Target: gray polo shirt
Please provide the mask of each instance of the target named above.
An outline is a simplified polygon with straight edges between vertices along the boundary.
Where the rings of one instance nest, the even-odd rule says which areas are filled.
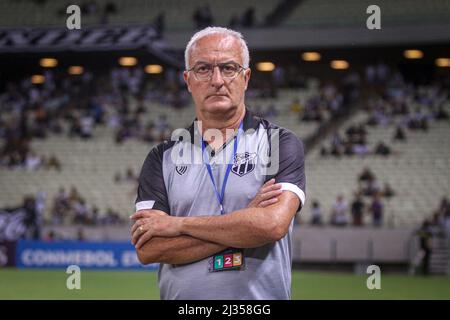
[[[299,197],[301,204],[298,210],[305,204],[305,190],[304,151],[302,142],[291,131],[277,126],[264,119],[258,118],[247,110],[243,123],[243,132],[235,139],[231,139],[213,154],[207,146],[204,152],[211,165],[211,170],[220,193],[228,162],[233,163],[226,186],[223,204],[225,214],[246,207],[264,183],[272,178],[278,183],[282,183],[282,189],[291,191]],[[292,238],[293,221],[291,222],[288,234],[280,240],[257,248],[243,249],[244,265],[241,269],[216,272],[210,272],[211,257],[185,265],[160,264],[158,277],[161,299],[291,299]],[[165,142],[152,149],[145,160],[140,174],[136,210],[149,209],[161,210],[173,216],[221,215],[219,202],[202,156],[201,136],[196,121],[190,127],[172,142]],[[237,151],[234,155],[234,145],[237,141]]]

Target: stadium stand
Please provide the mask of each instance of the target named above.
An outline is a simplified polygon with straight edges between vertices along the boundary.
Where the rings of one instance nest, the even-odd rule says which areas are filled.
[[[343,195],[347,202],[354,198],[355,192],[370,195],[383,191],[383,186],[388,185],[393,196],[384,197],[384,224],[391,227],[420,225],[431,212],[441,198],[450,192],[448,168],[450,163],[447,137],[450,133],[449,117],[450,103],[444,80],[441,86],[435,83],[427,86],[419,86],[404,82],[399,74],[394,73],[374,85],[370,72],[366,75],[368,95],[358,103],[358,108],[338,129],[325,138],[326,143],[318,144],[308,152],[307,167],[312,180],[309,192],[310,199],[318,199],[323,208],[331,208],[337,195]],[[374,189],[368,194],[362,188],[357,176],[367,168],[375,174]],[[352,141],[352,132],[358,129],[364,133],[362,138],[357,135],[357,142]],[[325,221],[330,220],[330,214],[325,210]],[[367,224],[370,219],[368,214],[364,215]],[[346,214],[350,222],[350,213],[347,207]],[[380,143],[384,146],[383,150],[379,149]],[[366,207],[370,205],[370,201],[366,200]],[[305,219],[312,219],[305,214]]]
[[[450,105],[448,68],[437,68],[435,58],[447,56],[448,46],[423,42],[424,60],[408,61],[400,54],[405,48],[416,47],[415,41],[400,49],[395,37],[389,38],[390,32],[370,37],[365,33],[366,11],[369,1],[343,0],[338,4],[326,0],[282,1],[231,0],[227,1],[198,0],[192,1],[170,0],[145,1],[95,0],[81,2],[83,26],[132,26],[158,24],[167,31],[167,37],[143,37],[146,47],[139,43],[116,49],[114,40],[99,49],[94,41],[77,51],[76,46],[63,46],[52,52],[53,41],[49,46],[35,46],[34,33],[49,27],[56,33],[65,25],[67,3],[48,0],[0,1],[1,24],[0,37],[0,53],[17,65],[17,70],[0,61],[9,70],[0,76],[0,210],[29,205],[34,197],[43,219],[43,237],[56,230],[63,238],[112,239],[129,240],[128,215],[133,212],[136,193],[136,176],[149,150],[163,139],[170,139],[171,130],[188,126],[195,116],[193,104],[180,76],[186,37],[203,24],[230,25],[243,30],[252,52],[252,78],[247,95],[247,105],[254,112],[292,131],[304,141],[306,148],[307,204],[296,219],[295,255],[300,261],[325,262],[371,261],[376,256],[383,262],[404,263],[414,260],[413,252],[421,252],[411,239],[425,220],[430,221],[435,252],[431,259],[433,272],[450,274],[449,243],[442,230],[450,230],[450,205],[442,199],[450,197],[450,144]],[[438,25],[443,29],[449,24],[450,0],[419,1],[415,0],[396,1],[380,0],[383,26],[410,27]],[[47,50],[59,57],[61,65],[51,71],[39,67],[38,60]],[[147,58],[165,66],[162,75],[145,75],[142,67]],[[139,57],[138,67],[117,67],[117,57],[125,52]],[[86,66],[83,76],[68,76],[64,68],[75,60]],[[300,61],[300,52],[317,49],[322,55],[320,62]],[[256,61],[273,60],[277,68],[271,73],[257,72]],[[350,64],[349,70],[331,70],[329,63],[334,58],[346,58]],[[402,69],[406,82],[388,79],[389,67]],[[32,85],[29,77],[36,71],[46,76],[44,84]],[[367,167],[374,175],[373,183],[361,182],[359,178]],[[329,30],[344,28],[342,38],[327,35]],[[6,35],[9,28],[22,28],[25,33],[14,36]],[[383,215],[379,225],[373,222],[374,211]],[[354,40],[346,28],[359,33],[359,42]],[[396,36],[410,34],[411,29],[405,28]],[[167,57],[176,51],[177,64]],[[362,217],[360,222],[354,223],[356,212]],[[366,50],[356,47],[368,45],[373,46]],[[354,201],[356,194],[360,194],[360,201]],[[282,6],[290,1],[289,10]]]
[[[196,10],[203,7],[208,7],[212,16],[214,25],[229,25],[234,15],[240,20],[248,8],[254,8],[254,15],[255,25],[260,26],[264,24],[267,16],[271,14],[282,1],[232,0],[226,2],[207,0],[184,1],[180,0],[159,0],[153,1],[137,0],[129,2],[117,0],[93,0],[81,2],[81,7],[83,14],[83,24],[88,25],[108,24],[117,25],[143,23],[152,23],[159,13],[164,13],[167,30],[195,29],[193,17]],[[348,26],[365,23],[366,17],[360,13],[365,12],[367,7],[373,3],[369,1],[347,0],[341,1],[339,7],[327,0],[303,0],[288,14],[282,25],[290,27],[307,27]],[[60,1],[35,1],[29,0],[23,1],[5,0],[0,3],[0,11],[4,13],[2,25],[10,27],[15,26],[47,26],[58,25],[65,21],[67,4]],[[383,9],[383,23],[391,25],[399,25],[411,23],[420,20],[421,24],[435,24],[441,22],[448,22],[448,13],[450,9],[450,1],[446,0],[421,1],[417,0],[396,1],[381,0],[376,3]]]
[[[26,195],[35,195],[42,191],[46,194],[44,219],[52,222],[53,201],[60,187],[69,190],[72,186],[78,189],[90,210],[95,206],[103,217],[109,209],[120,213],[121,218],[125,218],[132,212],[136,188],[135,183],[113,183],[118,171],[130,168],[135,172],[139,172],[143,159],[158,140],[148,142],[142,139],[142,132],[133,134],[118,143],[117,136],[120,129],[112,125],[114,122],[123,123],[128,116],[135,115],[143,123],[153,122],[157,128],[162,118],[172,128],[186,128],[195,117],[193,104],[175,109],[165,104],[146,100],[141,104],[132,93],[125,98],[129,102],[127,114],[114,121],[115,107],[121,109],[121,105],[114,104],[108,107],[108,103],[104,102],[104,124],[95,124],[93,117],[88,117],[93,124],[86,139],[81,135],[71,135],[75,122],[82,126],[83,117],[77,120],[61,118],[62,133],[58,134],[48,131],[44,134],[45,138],[32,138],[29,151],[22,164],[10,164],[5,156],[0,171],[2,178],[0,184],[1,189],[0,202],[4,208],[18,206]],[[311,79],[309,87],[302,89],[284,89],[279,92],[280,98],[258,98],[258,89],[253,89],[254,97],[249,99],[249,106],[258,106],[256,111],[276,122],[290,128],[297,134],[304,137],[311,136],[320,125],[315,121],[301,122],[299,115],[292,117],[289,108],[291,101],[296,99],[304,104],[312,97],[319,94],[318,82]],[[60,164],[61,170],[48,169],[43,165],[27,166],[28,155],[33,154],[46,158],[55,157]],[[10,93],[3,93],[1,101],[2,118],[5,123],[21,108],[11,108]],[[140,116],[135,113],[140,106],[145,108],[145,113]],[[72,217],[68,217],[62,220],[69,224],[73,221]],[[59,108],[71,110],[69,105],[62,104]],[[269,113],[271,106],[276,106],[276,113]],[[106,91],[90,98],[106,96]],[[170,140],[170,129],[164,137]],[[111,72],[111,83],[116,79]],[[41,88],[36,91],[43,93],[45,89]],[[33,108],[30,103],[26,108]],[[95,107],[86,110],[94,111]],[[33,122],[33,116],[28,120]],[[34,114],[32,109],[28,113]],[[97,83],[94,78],[93,83]],[[23,99],[28,99],[25,95]]]
[[[428,1],[413,0],[397,1],[382,0],[375,3],[367,0],[348,0],[340,1],[338,7],[333,2],[325,0],[304,0],[297,6],[283,23],[285,26],[294,27],[310,28],[317,27],[365,25],[367,16],[361,15],[361,12],[365,12],[367,7],[374,4],[382,8],[382,20],[384,25],[403,25],[413,23],[418,20],[422,24],[435,24],[441,22],[448,22],[448,13],[450,9],[450,1],[446,0],[442,1],[438,0]]]
[[[220,2],[209,0],[184,1],[180,0],[160,0],[152,1],[140,0],[130,1],[108,0],[93,0],[81,2],[82,20],[83,25],[97,25],[102,24],[119,25],[146,24],[153,23],[158,14],[164,13],[166,25],[169,30],[194,29],[195,25],[193,18],[196,10],[203,7],[208,7],[212,16],[212,22],[217,25],[229,25],[234,15],[240,21],[248,8],[254,8],[254,25],[262,25],[267,15],[277,6],[277,1],[263,0],[232,0],[225,2]],[[0,12],[4,13],[1,25],[10,27],[51,26],[59,25],[64,22],[67,16],[66,11],[68,4],[60,1],[19,1],[8,0],[0,2]],[[108,5],[114,8],[107,10]]]
[[[306,165],[310,185],[309,194],[309,199],[320,199],[321,205],[325,208],[331,208],[337,195],[342,193],[347,200],[351,199],[358,188],[357,175],[366,167],[371,168],[381,183],[389,183],[397,194],[385,202],[386,206],[386,214],[385,221],[388,226],[407,226],[418,225],[430,212],[430,208],[434,208],[442,196],[450,192],[448,183],[449,179],[448,171],[450,154],[448,148],[441,147],[448,144],[447,138],[450,134],[450,128],[449,123],[431,123],[429,133],[411,132],[407,135],[411,140],[403,144],[394,144],[395,154],[387,157],[367,155],[363,156],[335,158],[331,157],[325,158],[320,155],[320,147],[313,148],[308,155]],[[395,128],[393,127],[387,128],[369,128],[368,145],[373,146],[379,141],[391,141]],[[358,112],[347,121],[346,125],[366,120],[368,115],[364,112]],[[305,221],[309,221],[310,217],[309,209],[303,213]],[[371,220],[366,215],[366,223]],[[327,216],[325,220],[330,220],[326,210]],[[344,134],[344,128],[340,132]],[[447,108],[450,107],[447,101]]]
[[[367,126],[367,150],[373,150],[378,142],[382,141],[392,148],[392,154],[388,156],[373,155],[369,153],[362,155],[335,157],[331,155],[326,157],[321,154],[322,143],[308,151],[306,162],[309,189],[308,199],[318,199],[324,211],[324,221],[328,223],[335,198],[341,193],[348,203],[358,189],[357,175],[366,167],[372,168],[381,185],[387,183],[395,190],[396,196],[385,201],[385,216],[384,223],[389,226],[411,226],[419,224],[442,195],[448,194],[448,169],[449,149],[440,147],[447,144],[446,138],[450,133],[448,122],[431,119],[428,132],[407,131],[407,142],[392,143],[397,124],[401,124],[405,116],[399,115],[393,117],[389,125]],[[134,199],[135,184],[113,184],[114,178],[119,169],[132,168],[133,172],[138,172],[142,161],[155,142],[150,143],[137,139],[129,139],[119,145],[115,138],[118,129],[105,125],[94,126],[90,140],[52,134],[44,139],[33,139],[30,148],[42,156],[49,157],[54,154],[61,164],[61,171],[49,169],[33,170],[2,168],[2,191],[0,202],[7,206],[17,205],[25,195],[44,191],[47,195],[46,206],[46,219],[50,220],[50,212],[53,199],[60,187],[68,189],[73,185],[80,190],[89,206],[97,206],[103,214],[110,208],[119,213],[124,218],[131,212]],[[294,116],[290,107],[292,101],[298,100],[301,105],[307,105],[308,100],[323,95],[323,88],[319,88],[318,80],[310,79],[305,89],[279,89],[278,98],[251,97],[248,103],[252,110],[262,113],[273,121],[292,130],[303,139],[313,136],[319,126],[318,122],[300,121],[301,115]],[[171,107],[164,104],[147,101],[144,106],[147,111],[144,118],[157,124],[163,116],[171,128],[187,127],[194,114],[193,105],[171,111]],[[349,126],[369,122],[371,112],[366,110],[359,110],[340,126],[338,133],[344,137]],[[135,99],[130,98],[129,113],[133,115],[139,105]],[[413,110],[421,105],[412,100],[417,93],[412,92],[408,98]],[[310,208],[302,213],[302,222],[310,221]],[[448,100],[443,100],[443,108],[448,111],[450,107]],[[364,214],[366,224],[370,221],[369,214]],[[418,88],[418,91],[431,91],[431,88]],[[324,139],[325,145],[331,138],[332,134]],[[421,197],[415,197],[417,190],[421,190]],[[275,105],[275,112],[269,112]]]

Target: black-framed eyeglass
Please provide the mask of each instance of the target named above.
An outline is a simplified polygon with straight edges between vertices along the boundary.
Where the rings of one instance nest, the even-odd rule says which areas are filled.
[[[201,62],[199,62],[191,68],[186,71],[193,72],[196,79],[200,81],[209,81],[212,77],[214,69],[216,66],[219,68],[222,78],[229,79],[233,79],[243,70],[248,69],[235,62],[229,62],[213,64]]]

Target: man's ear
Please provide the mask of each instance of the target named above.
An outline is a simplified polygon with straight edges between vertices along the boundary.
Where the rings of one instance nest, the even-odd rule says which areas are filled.
[[[183,77],[185,82],[187,86],[188,91],[191,92],[191,90],[189,84],[189,79],[188,72],[186,71],[183,72]]]
[[[245,82],[245,89],[246,91],[251,75],[251,70],[249,67],[246,71],[245,69],[244,77],[245,79],[244,78]]]

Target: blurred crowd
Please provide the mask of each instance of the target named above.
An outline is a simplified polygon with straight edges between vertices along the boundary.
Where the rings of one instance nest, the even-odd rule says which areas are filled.
[[[409,273],[414,274],[419,266],[422,274],[426,276],[430,274],[431,262],[431,256],[435,249],[443,249],[447,248],[450,241],[450,200],[444,196],[439,205],[433,212],[431,216],[424,219],[420,227],[418,227],[415,233],[418,239],[419,245],[419,249],[413,258]],[[437,239],[444,243],[444,246],[434,243],[433,239]]]
[[[376,155],[387,156],[393,153],[392,152],[391,147],[380,140],[374,147],[370,147],[367,142],[367,138],[368,132],[364,124],[350,125],[345,131],[345,137],[343,137],[337,132],[334,133],[329,143],[329,147],[322,145],[320,153],[323,157],[329,156],[340,157],[344,155],[349,156],[357,155],[360,156],[371,155],[369,154]]]
[[[229,22],[228,23],[228,27],[233,29],[246,28],[250,28],[262,25],[264,21],[257,21],[255,16],[256,10],[253,6],[249,6],[242,11],[238,13],[233,14]],[[195,28],[200,29],[215,25],[215,20],[210,7],[208,4],[201,6],[196,8],[192,16],[192,20]]]
[[[105,212],[101,212],[97,206],[87,204],[86,201],[76,188],[73,185],[68,193],[62,186],[53,199],[51,210],[51,225],[65,225],[69,224],[76,225],[90,225],[94,226],[103,225],[111,225],[122,224],[126,222],[120,213],[116,212],[111,208],[108,208]]]
[[[443,107],[449,98],[450,79],[445,78],[430,84],[425,87],[421,87],[405,81],[401,74],[392,70],[384,64],[380,64],[367,66],[365,80],[369,94],[364,100],[364,110],[367,114],[367,120],[351,125],[345,129],[345,137],[338,132],[334,132],[329,142],[321,146],[321,156],[332,156],[336,157],[357,155],[361,156],[370,155],[388,156],[396,153],[391,143],[403,142],[407,141],[408,131],[428,132],[430,121],[446,121],[450,119],[448,110]],[[390,142],[386,141],[378,141],[374,146],[368,145],[367,138],[370,133],[370,128],[379,126],[386,127],[394,126],[395,130]]]
[[[393,124],[397,129],[396,139],[401,140],[405,138],[404,129],[428,131],[429,127],[429,121],[449,120],[449,116],[448,111],[444,109],[444,104],[449,98],[450,79],[446,78],[435,81],[425,87],[418,86],[406,81],[400,73],[392,73],[386,80],[385,85],[378,85],[376,90],[371,93],[366,102],[366,109],[368,113],[368,118],[366,122],[367,126],[381,126],[386,127]]]
[[[352,199],[350,205],[348,200],[341,194],[337,196],[335,201],[330,210],[329,221],[325,221],[323,209],[318,200],[313,200],[311,207],[311,216],[310,225],[322,225],[327,224],[337,226],[345,226],[350,225],[358,227],[365,225],[365,216],[370,216],[372,226],[377,227],[382,227],[385,223],[385,201],[395,196],[396,192],[388,183],[381,184],[375,175],[367,166],[358,176],[357,181],[357,188]]]
[[[104,72],[87,70],[81,75],[70,75],[49,69],[44,72],[45,82],[41,84],[33,84],[28,77],[18,81],[8,83],[0,96],[0,141],[4,141],[0,148],[0,166],[17,169],[22,168],[33,170],[43,168],[53,168],[59,171],[64,164],[53,154],[43,154],[32,148],[32,139],[45,139],[50,136],[64,135],[74,139],[88,140],[95,137],[97,127],[109,127],[113,133],[112,138],[119,144],[129,139],[136,139],[151,143],[156,143],[169,139],[173,128],[166,115],[155,115],[149,106],[152,102],[167,107],[169,112],[185,107],[191,103],[191,98],[185,86],[181,71],[169,67],[160,75],[148,75],[139,67],[114,67]],[[306,85],[296,66],[280,67],[281,72],[270,75],[270,81],[266,81],[267,75],[255,75],[248,92],[249,102],[253,98],[277,98],[279,87],[301,87]],[[342,105],[342,94],[329,84],[322,89],[318,97],[320,106],[308,107],[316,102],[307,102],[307,109],[320,109],[324,104],[328,110],[338,110]],[[276,117],[279,113],[278,107],[273,104],[267,107],[251,106],[256,114],[269,118]],[[300,117],[308,118],[309,110],[304,116],[299,110]],[[339,104],[333,103],[336,99],[340,100]]]
[[[0,147],[0,166],[30,170],[45,169],[63,170],[64,164],[53,154],[42,154],[30,147],[32,139],[44,139],[53,135],[64,135],[80,141],[95,138],[97,126],[111,127],[114,133],[111,138],[119,144],[129,139],[137,139],[151,143],[158,142],[168,139],[173,128],[165,115],[153,115],[148,102],[167,106],[168,112],[187,106],[190,102],[190,96],[185,87],[181,72],[168,68],[161,76],[146,75],[140,67],[114,67],[103,73],[87,71],[77,77],[48,70],[44,72],[45,82],[38,85],[32,84],[29,78],[16,82],[9,83],[0,95],[0,138],[4,143]],[[295,98],[288,107],[290,113],[300,121],[313,121],[320,125],[345,111],[349,102],[360,96],[362,91],[368,92],[364,110],[367,114],[367,120],[347,127],[343,136],[338,132],[333,133],[330,143],[321,147],[322,156],[382,155],[387,156],[395,153],[395,146],[381,140],[374,146],[369,146],[367,142],[372,126],[396,126],[391,144],[408,140],[408,130],[430,131],[429,121],[448,121],[449,116],[443,105],[448,99],[448,82],[436,82],[424,88],[405,82],[399,73],[394,72],[382,64],[367,67],[365,77],[362,81],[356,73],[350,73],[338,82],[325,82],[319,86],[317,92],[303,101]],[[373,226],[383,225],[385,207],[383,202],[396,194],[388,183],[382,186],[370,169],[366,168],[357,178],[357,189],[352,200],[338,194],[331,210],[330,221],[323,221],[322,209],[319,201],[313,201],[313,224],[352,225],[359,226],[364,224],[364,214],[371,214]],[[247,92],[251,109],[257,114],[269,119],[276,117],[282,112],[277,104],[271,103],[261,106],[252,98],[277,98],[279,87],[304,88],[308,83],[295,65],[285,65],[268,74],[256,74]],[[88,205],[76,190],[72,190],[67,194],[62,188],[56,197],[51,211],[52,223],[108,224],[117,220],[112,210],[102,213],[93,205]],[[112,178],[115,183],[136,183],[137,177],[132,168],[126,168],[125,172],[118,172]]]
[[[0,148],[0,166],[31,169],[44,168],[54,168],[59,171],[62,165],[54,154],[43,155],[31,148],[31,140],[36,139],[45,139],[50,135],[65,135],[75,139],[89,139],[93,137],[97,126],[107,126],[113,129],[115,142],[121,143],[130,138],[140,139],[147,142],[158,142],[170,137],[171,128],[165,116],[156,117],[152,122],[147,116],[152,112],[145,107],[146,102],[153,102],[176,108],[181,108],[188,104],[190,98],[175,70],[168,70],[161,79],[152,79],[146,76],[141,68],[113,68],[109,73],[95,76],[89,70],[80,76],[73,76],[48,70],[44,73],[45,81],[42,85],[32,84],[30,78],[26,78],[19,82],[8,83],[4,92],[0,92],[0,139],[4,142]]]

